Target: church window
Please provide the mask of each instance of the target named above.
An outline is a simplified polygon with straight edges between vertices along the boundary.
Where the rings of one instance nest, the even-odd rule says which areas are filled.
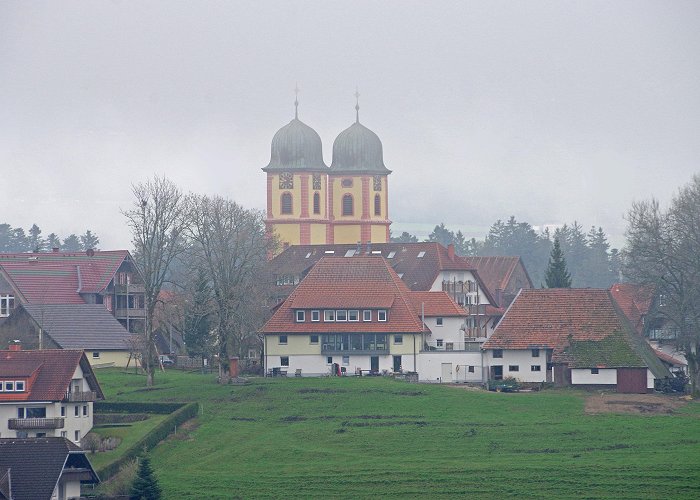
[[[321,188],[321,175],[317,173],[314,173],[312,177],[312,188],[315,190],[320,190]]]
[[[344,194],[342,201],[342,216],[353,216],[353,197],[349,194]]]
[[[320,197],[319,193],[314,193],[313,200],[313,213],[316,214],[320,214]]]
[[[381,191],[382,189],[382,177],[376,174],[373,178],[373,190],[376,191]]]
[[[353,182],[352,178],[346,178],[341,180],[341,186],[344,188],[348,188],[353,186]]]
[[[279,189],[293,189],[293,174],[290,172],[282,172],[279,176]]]
[[[374,214],[378,216],[381,215],[381,198],[379,194],[376,194],[374,200]]]
[[[292,214],[292,195],[289,193],[283,193],[281,197],[281,213],[284,214]]]

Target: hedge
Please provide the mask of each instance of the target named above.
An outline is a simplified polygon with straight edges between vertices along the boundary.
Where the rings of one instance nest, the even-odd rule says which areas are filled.
[[[119,458],[96,471],[101,480],[106,480],[117,474],[124,464],[134,459],[142,453],[144,449],[150,449],[154,447],[172,433],[175,427],[196,416],[199,410],[199,404],[195,402],[185,404],[181,403],[163,403],[159,404],[153,403],[100,403],[96,411],[104,411],[101,407],[107,404],[114,408],[114,405],[122,405],[119,411],[124,412],[125,404],[132,408],[139,408],[139,411],[144,411],[144,406],[168,405],[177,409],[173,412],[147,434],[125,451]],[[153,411],[150,413],[159,413]],[[114,409],[111,411],[118,411]]]
[[[106,402],[102,401],[94,403],[94,413],[141,413],[164,414],[169,414],[175,412],[186,404],[181,402],[172,403],[152,402]]]

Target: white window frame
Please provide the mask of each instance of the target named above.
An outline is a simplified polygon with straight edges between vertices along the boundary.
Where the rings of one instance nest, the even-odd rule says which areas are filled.
[[[295,312],[295,316],[296,322],[305,322],[305,311],[303,310],[296,310]]]
[[[436,326],[438,326],[442,327],[443,325],[443,317],[436,317]]]
[[[368,322],[372,321],[372,310],[363,310],[363,320],[364,322]]]
[[[309,337],[309,341],[311,345],[315,345],[319,344],[319,337],[321,337],[317,334],[311,334]],[[314,343],[313,337],[316,337],[316,341]]]
[[[358,322],[359,320],[359,310],[348,310],[348,321],[351,322]]]
[[[531,365],[531,372],[541,372],[541,365]]]
[[[14,381],[5,380],[3,383],[5,392],[14,392],[15,389],[14,388],[15,386]]]
[[[287,345],[288,343],[288,336],[286,335],[279,335],[278,338],[278,344],[281,345]],[[284,337],[284,341],[283,339]]]
[[[377,320],[380,322],[386,322],[388,317],[387,310],[382,309],[377,311]],[[383,320],[382,318],[383,316]]]
[[[25,390],[25,382],[22,380],[17,380],[13,383],[15,384],[15,389],[14,387],[15,392],[24,392]]]
[[[290,359],[289,361],[289,356],[280,356],[280,366],[283,367],[287,367],[291,366],[289,365]],[[284,365],[283,360],[286,358],[287,363],[285,364]]]
[[[399,345],[403,345],[403,335],[401,334],[395,334],[394,337],[394,344]]]
[[[324,322],[335,322],[335,310],[324,310]]]
[[[350,362],[350,356],[348,355],[343,355],[342,358],[342,365],[345,366],[349,366]]]
[[[98,351],[93,351],[92,354],[92,358],[95,359],[99,359],[100,357],[100,352]]]
[[[348,311],[346,310],[336,310],[335,321],[338,322],[347,322],[348,320]]]
[[[519,372],[519,365],[509,365],[508,367],[508,371],[511,372]]]
[[[14,308],[15,298],[13,295],[8,294],[0,295],[0,317],[8,317],[11,313]]]
[[[314,322],[319,322],[320,320],[320,311],[318,310],[312,310],[311,313],[311,321]]]

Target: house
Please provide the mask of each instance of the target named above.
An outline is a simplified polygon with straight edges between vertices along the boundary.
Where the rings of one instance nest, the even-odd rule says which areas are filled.
[[[481,365],[480,343],[486,339],[472,336],[466,321],[468,314],[444,291],[411,291],[393,269],[388,258],[370,254],[351,258],[331,256],[321,258],[282,304],[277,307],[273,315],[260,332],[264,337],[264,362],[267,373],[290,372],[313,376],[337,372],[352,374],[390,372],[417,372],[420,379],[446,382],[455,380],[460,367],[465,367],[461,375],[481,381],[481,370],[469,370],[469,366]]]
[[[533,288],[532,282],[520,257],[516,256],[464,256],[464,260],[468,266],[476,270],[480,278],[495,300],[495,305],[504,311],[512,302],[520,290]]]
[[[144,331],[145,319],[145,292],[142,278],[129,252],[125,250],[110,251],[60,252],[56,249],[51,252],[21,253],[0,253],[0,321],[10,316],[13,309],[19,305],[34,304],[102,304],[129,332],[140,333]]]
[[[13,344],[9,350],[0,351],[0,438],[63,437],[77,443],[91,430],[93,423],[93,401],[105,399],[92,369],[82,350],[22,350],[18,344]]]
[[[463,258],[455,254],[453,244],[446,247],[434,242],[421,243],[383,243],[319,245],[298,245],[290,246],[270,261],[268,267],[271,281],[276,285],[273,302],[281,302],[291,293],[313,266],[317,262],[322,258],[332,256],[350,259],[369,256],[383,257],[409,289],[416,291],[446,291],[450,297],[467,311],[469,318],[468,332],[475,337],[488,336],[502,312],[490,291],[485,285],[476,269]]]
[[[96,366],[126,366],[133,348],[133,338],[135,334],[130,334],[115,317],[100,304],[26,304],[18,307],[13,314],[0,325],[0,345],[7,345],[10,341],[19,340],[25,349],[77,349],[86,351],[89,361]]]
[[[671,375],[653,353],[649,345],[636,334],[632,326],[617,306],[609,290],[587,289],[531,289],[520,291],[491,336],[483,345],[485,362],[489,379],[496,380],[511,376],[525,383],[553,382],[558,385],[609,387],[621,392],[646,392],[654,388],[654,381]]]
[[[0,500],[60,500],[77,499],[81,497],[80,484],[98,484],[100,481],[84,451],[67,439],[58,437],[45,437],[41,438],[0,438]]]

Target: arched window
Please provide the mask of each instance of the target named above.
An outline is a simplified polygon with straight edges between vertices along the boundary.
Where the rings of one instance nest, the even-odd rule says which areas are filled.
[[[381,214],[381,198],[379,194],[376,194],[374,198],[374,215],[380,216]]]
[[[320,197],[319,193],[314,193],[313,200],[313,213],[316,214],[320,214]]]
[[[353,197],[349,194],[344,194],[342,201],[342,216],[353,216]]]
[[[292,214],[292,196],[289,192],[284,192],[281,197],[281,214]]]

